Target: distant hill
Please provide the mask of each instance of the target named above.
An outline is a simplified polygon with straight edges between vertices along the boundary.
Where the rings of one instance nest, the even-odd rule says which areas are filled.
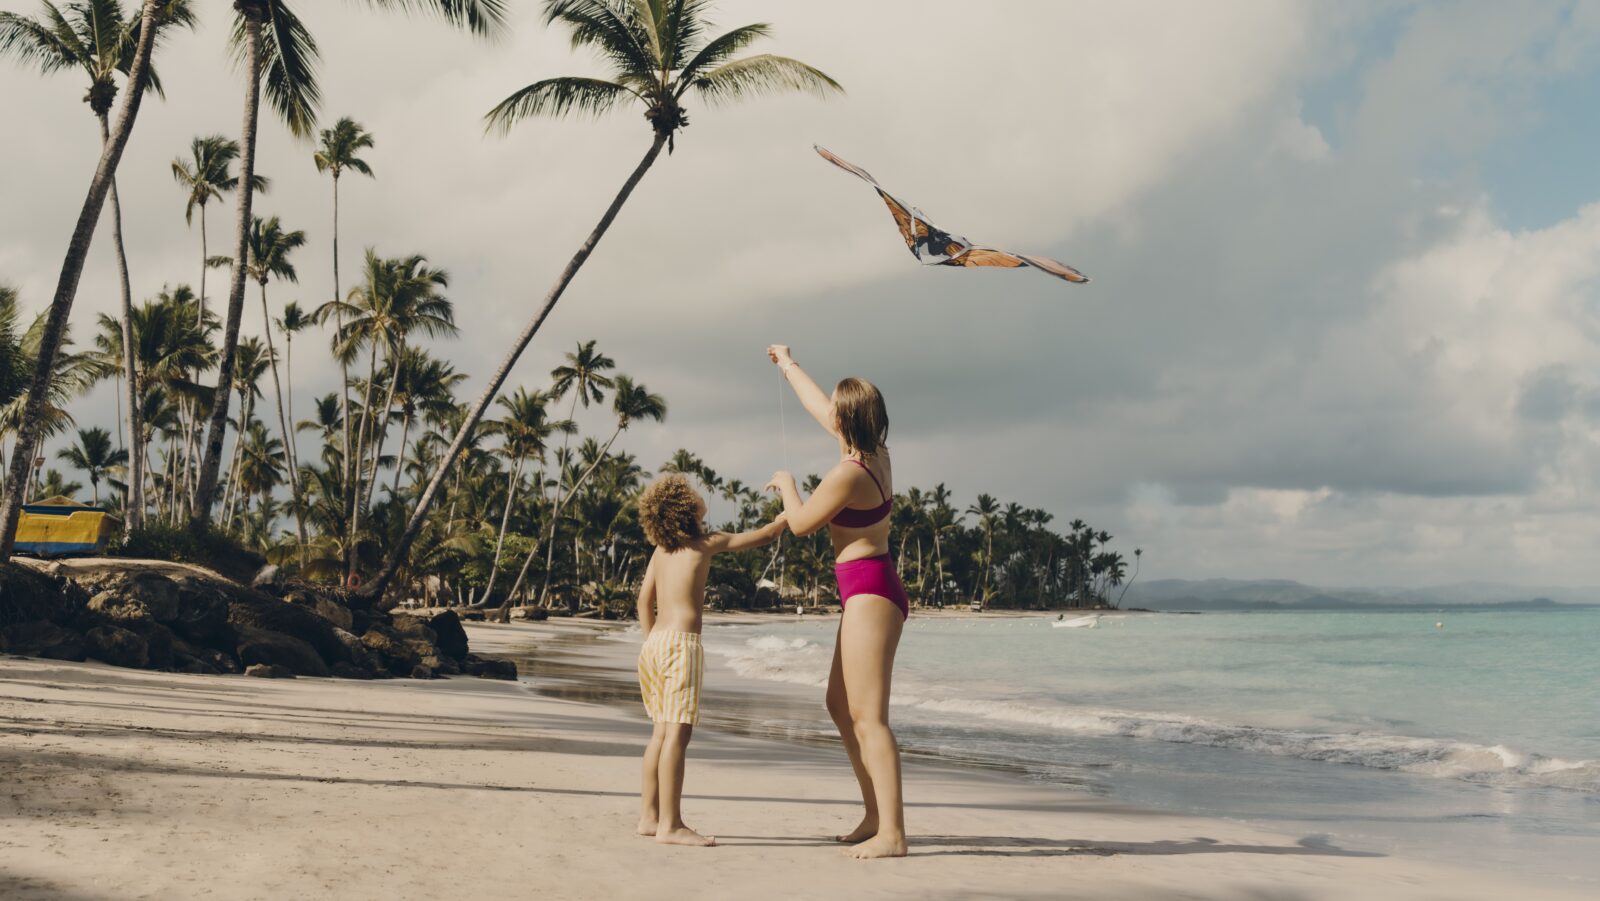
[[[1163,610],[1342,609],[1368,607],[1403,608],[1471,607],[1535,609],[1545,607],[1600,604],[1600,588],[1579,588],[1523,587],[1490,583],[1461,583],[1421,588],[1332,588],[1312,586],[1292,580],[1238,580],[1230,579],[1184,580],[1170,579],[1136,583],[1131,586],[1121,606]]]

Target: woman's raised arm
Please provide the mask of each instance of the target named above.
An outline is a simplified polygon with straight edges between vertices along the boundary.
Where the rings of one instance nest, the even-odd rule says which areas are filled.
[[[839,437],[834,406],[828,395],[794,361],[787,345],[774,344],[767,348],[768,357],[778,366],[807,412],[833,437]]]

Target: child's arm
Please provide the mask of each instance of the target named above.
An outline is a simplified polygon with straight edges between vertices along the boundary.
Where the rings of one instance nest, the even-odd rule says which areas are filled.
[[[709,549],[712,553],[733,552],[763,547],[777,541],[786,528],[786,519],[784,514],[780,514],[774,520],[758,528],[740,533],[726,533],[720,532],[710,536]]]
[[[857,467],[848,467],[842,463],[826,474],[809,499],[802,500],[792,474],[786,471],[777,471],[766,487],[778,491],[783,497],[786,518],[790,529],[796,536],[805,537],[818,531],[848,505],[854,487],[852,483]]]
[[[641,631],[647,638],[653,628],[655,616],[656,586],[655,588],[656,556],[653,552],[643,578],[637,603],[637,610]]]
[[[769,358],[778,366],[808,413],[833,437],[838,437],[835,408],[828,395],[792,360],[789,347],[785,345],[771,345],[768,349]]]

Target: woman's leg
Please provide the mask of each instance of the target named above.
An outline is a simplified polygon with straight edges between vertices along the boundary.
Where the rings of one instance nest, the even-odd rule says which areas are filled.
[[[865,808],[864,817],[854,830],[847,834],[835,836],[838,841],[852,844],[864,841],[876,834],[878,827],[878,808],[872,781],[862,759],[861,749],[851,719],[841,660],[840,640],[836,635],[836,644],[826,694],[827,709],[837,728],[860,787]]]
[[[874,595],[857,595],[850,598],[844,614],[839,636],[840,658],[850,716],[864,766],[870,778],[878,808],[878,830],[873,838],[846,850],[846,854],[860,859],[906,855],[907,851],[902,802],[899,748],[888,723],[888,707],[894,658],[905,620],[897,607],[886,598]]]

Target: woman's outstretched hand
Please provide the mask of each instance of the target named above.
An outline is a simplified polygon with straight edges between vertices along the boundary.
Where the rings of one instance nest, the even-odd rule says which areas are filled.
[[[770,360],[782,370],[786,371],[794,363],[789,346],[780,344],[773,344],[768,346],[766,350]]]
[[[795,488],[795,480],[791,472],[784,470],[780,470],[775,472],[767,484],[763,488],[764,491],[772,491],[781,494],[785,487]]]

